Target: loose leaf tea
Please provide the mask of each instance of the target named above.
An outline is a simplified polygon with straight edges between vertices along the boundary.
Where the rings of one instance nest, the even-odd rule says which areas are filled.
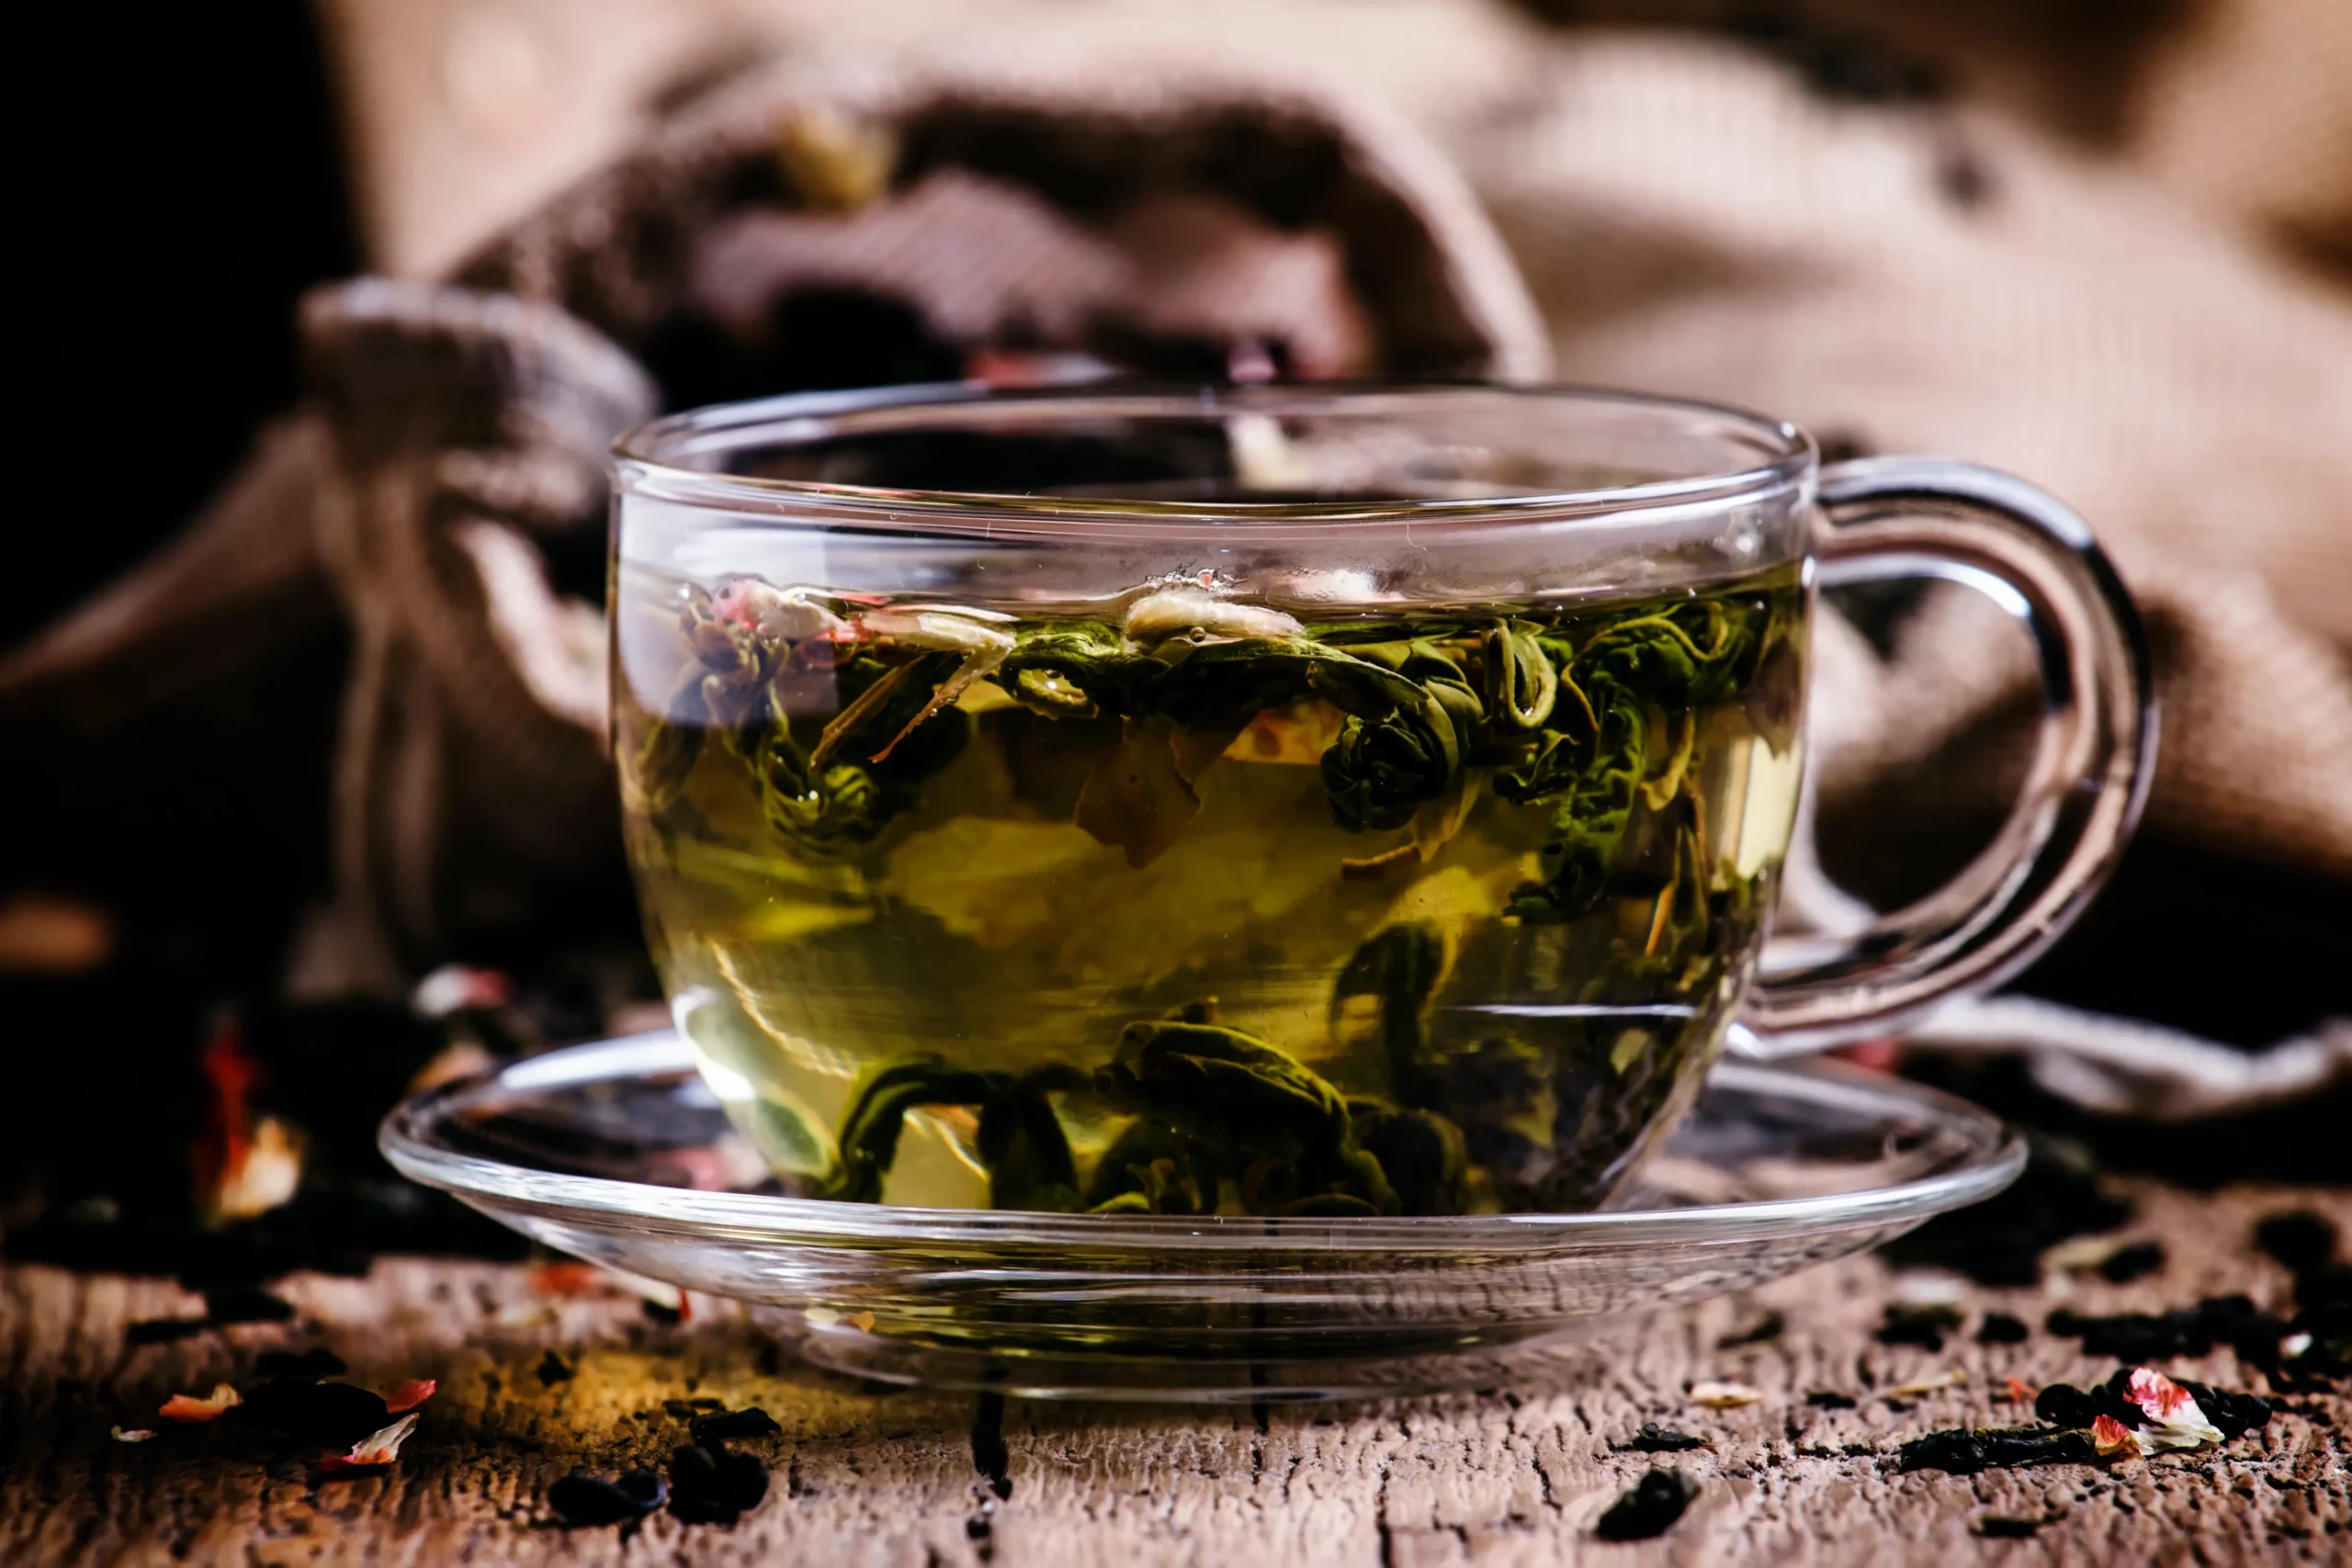
[[[1650,1539],[1662,1534],[1680,1518],[1701,1489],[1695,1480],[1671,1469],[1653,1468],[1633,1487],[1623,1493],[1596,1521],[1594,1532],[1601,1540],[1624,1541]]]
[[[842,1201],[1158,1214],[1412,1215],[1589,1207],[1606,1198],[1696,1088],[1742,985],[1793,816],[1803,592],[1792,571],[1644,602],[1469,606],[1307,619],[1185,583],[1141,589],[1110,608],[950,604],[774,584],[753,576],[653,588],[624,564],[616,733],[629,829],[657,956],[715,1091],[795,1192]]]
[[[657,1472],[639,1468],[610,1480],[578,1470],[550,1485],[546,1498],[557,1523],[564,1529],[598,1527],[635,1520],[662,1506],[669,1500],[669,1487]]]
[[[1708,1446],[1706,1439],[1696,1435],[1659,1427],[1652,1423],[1644,1423],[1629,1442],[1610,1445],[1618,1451],[1673,1452],[1702,1449]]]

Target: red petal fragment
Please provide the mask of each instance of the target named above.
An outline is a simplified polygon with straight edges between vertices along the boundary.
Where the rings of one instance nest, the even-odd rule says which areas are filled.
[[[159,1414],[164,1417],[185,1423],[206,1423],[218,1419],[226,1410],[242,1403],[241,1397],[232,1385],[224,1382],[216,1384],[210,1394],[201,1397],[187,1394],[175,1394],[159,1407]]]
[[[2135,1434],[2125,1427],[2110,1415],[2101,1414],[2094,1422],[2091,1432],[2096,1450],[2103,1457],[2112,1457],[2121,1453],[2136,1457],[2140,1450]]]
[[[326,1456],[318,1461],[318,1469],[330,1473],[383,1468],[392,1463],[420,1416],[412,1412],[355,1445],[346,1454]]]
[[[605,1271],[591,1264],[575,1261],[544,1263],[531,1269],[528,1285],[533,1293],[545,1296],[576,1296],[600,1293],[607,1288],[608,1280]]]
[[[2012,1374],[2006,1381],[2009,1397],[2019,1402],[2030,1404],[2036,1400],[2039,1392]]]
[[[2208,1419],[2191,1394],[2183,1387],[2148,1368],[2135,1369],[2127,1386],[2127,1394],[2150,1418],[2140,1433],[2140,1446],[2143,1451],[2189,1450],[2223,1441],[2222,1433]]]
[[[389,1414],[397,1416],[414,1409],[433,1396],[437,1387],[436,1380],[415,1380],[412,1379],[387,1385],[379,1391],[383,1398]]]
[[[209,1201],[226,1176],[243,1163],[251,1147],[250,1094],[260,1077],[260,1066],[245,1048],[235,1016],[225,1012],[217,1017],[198,1060],[206,1088],[203,1127],[190,1152],[195,1187],[199,1201]]]

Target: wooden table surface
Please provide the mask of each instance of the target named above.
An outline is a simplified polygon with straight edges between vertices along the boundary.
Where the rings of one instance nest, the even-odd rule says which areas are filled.
[[[2352,1562],[2352,1397],[2311,1394],[2218,1453],[1956,1475],[1896,1471],[1894,1445],[1933,1428],[2030,1421],[2005,1381],[2098,1382],[2117,1368],[2041,1327],[2059,1299],[2081,1312],[2163,1309],[2234,1290],[2282,1305],[2289,1276],[2250,1247],[2251,1222],[2286,1207],[2317,1208],[2352,1233],[2352,1192],[2239,1189],[2204,1198],[2143,1186],[2129,1236],[2161,1239],[2169,1256],[2161,1272],[2121,1287],[2086,1274],[2039,1289],[1968,1291],[1969,1326],[1938,1352],[1873,1337],[1898,1278],[1874,1258],[1828,1266],[1747,1296],[1670,1314],[1605,1346],[1556,1385],[1356,1406],[1206,1409],[1063,1406],[865,1387],[784,1362],[740,1314],[705,1302],[684,1327],[652,1323],[633,1299],[535,1294],[526,1268],[389,1258],[364,1280],[297,1274],[274,1287],[300,1315],[133,1348],[128,1324],[202,1310],[174,1283],[17,1265],[0,1271],[0,1563],[490,1563],[1154,1564],[1747,1563]],[[259,1452],[224,1428],[174,1428],[134,1447],[109,1438],[113,1425],[149,1425],[167,1394],[250,1380],[259,1352],[328,1346],[360,1383],[433,1376],[440,1386],[394,1470],[322,1483],[301,1455]],[[573,1470],[660,1466],[686,1435],[662,1402],[699,1397],[764,1407],[783,1432],[741,1444],[770,1466],[767,1497],[731,1529],[654,1515],[636,1529],[555,1528],[546,1489]],[[1620,1545],[1593,1535],[1596,1517],[1655,1462],[1677,1466],[1700,1483],[1698,1500],[1661,1538]],[[2222,1349],[2162,1370],[2231,1388],[2262,1390],[2260,1377]],[[1613,1449],[1645,1421],[1703,1435],[1710,1448],[1661,1457]],[[1764,1392],[1760,1404],[1713,1414],[1690,1404],[1690,1384],[1736,1379]],[[2026,1344],[1980,1346],[1972,1331],[1984,1310],[2008,1311],[2034,1326]],[[1904,1402],[1872,1395],[1939,1369],[1964,1372],[1963,1384]],[[1984,1538],[1986,1516],[2049,1519],[2030,1539]],[[1723,1348],[1775,1310],[1786,1323],[1777,1338]],[[1811,1405],[1816,1390],[1854,1395],[1855,1409]],[[549,1348],[574,1375],[542,1380]]]

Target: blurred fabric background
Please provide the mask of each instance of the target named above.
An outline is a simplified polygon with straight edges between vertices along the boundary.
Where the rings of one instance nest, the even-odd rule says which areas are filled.
[[[57,242],[35,249],[19,468],[35,490],[0,617],[0,744],[34,800],[9,832],[0,952],[17,1015],[37,1026],[28,1107],[103,1099],[128,1061],[151,1064],[156,1106],[125,1115],[126,1134],[179,1149],[175,1096],[202,1100],[195,1047],[220,1003],[267,1017],[288,998],[396,1000],[437,964],[490,964],[521,976],[539,1033],[585,1032],[646,998],[595,743],[599,510],[578,480],[610,420],[711,395],[1022,371],[1004,357],[1074,353],[1166,374],[1542,374],[1747,403],[1804,421],[1835,455],[1933,450],[2014,468],[2087,514],[2147,606],[2168,712],[2148,830],[2094,915],[2024,985],[2037,995],[2243,1047],[2313,1043],[2278,1114],[2314,1119],[2352,1038],[2352,9],[2338,0],[273,0],[223,13],[73,14],[50,64],[85,85],[77,122],[141,150],[138,164],[100,172],[67,146],[30,161]],[[388,365],[454,364],[497,333],[448,288],[543,305],[589,332],[529,329],[533,369],[473,390],[508,416],[553,386],[571,400],[554,498],[518,502],[505,568],[478,551],[449,604],[542,725],[503,751],[440,719],[432,829],[387,840],[398,804],[353,772],[354,701],[384,579],[319,544],[312,510],[352,479],[352,433],[382,434]],[[1842,602],[1822,671],[1823,853],[1839,881],[1883,905],[1928,887],[1991,833],[2013,764],[2023,651],[1964,596],[1873,594]],[[796,205],[688,183],[778,136]],[[763,118],[779,102],[848,115],[815,172]],[[1025,140],[940,141],[935,96],[1025,118]],[[1064,330],[1021,286],[1047,262],[1101,296]],[[412,1040],[356,1095],[380,1105],[429,1052]],[[2276,1121],[2244,1122],[2232,1147],[2271,1160],[2298,1146]],[[304,291],[362,273],[424,292],[319,296],[300,325]],[[175,539],[178,560],[62,619]],[[386,359],[381,334],[453,344],[440,359]],[[1153,140],[1201,151],[1173,174]],[[334,1036],[285,1030],[288,1058]],[[862,126],[888,146],[862,175]]]
[[[0,632],[16,643],[172,533],[243,453],[255,423],[294,398],[293,301],[302,286],[358,269],[424,276],[702,91],[771,57],[1114,44],[1223,53],[1340,78],[1446,136],[1468,134],[1579,51],[1621,49],[1708,61],[1756,80],[1784,70],[1826,102],[1956,104],[2026,127],[2082,159],[2126,172],[2199,220],[2344,289],[2352,286],[2352,18],[2336,0],[1828,0],[1757,5],[1724,0],[876,0],[847,6],[800,0],[261,1],[216,17],[164,6],[58,11],[51,67],[79,82],[82,123],[105,123],[149,153],[130,188],[59,156],[31,161],[39,203],[83,243],[36,249],[29,258],[47,310],[18,324],[39,387],[21,449],[57,456],[33,472],[39,512],[73,536],[40,570],[11,573]],[[106,455],[114,457],[103,494],[78,481]]]

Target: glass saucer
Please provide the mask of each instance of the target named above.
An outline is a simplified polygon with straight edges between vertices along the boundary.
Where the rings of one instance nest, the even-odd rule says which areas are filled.
[[[1719,1064],[1687,1121],[1619,1204],[1602,1213],[1440,1218],[1202,1218],[924,1209],[784,1197],[695,1073],[690,1047],[666,1032],[567,1048],[413,1096],[386,1119],[379,1142],[394,1167],[554,1248],[626,1271],[747,1303],[808,1361],[864,1378],[1039,1397],[1250,1401],[1399,1394],[1525,1381],[1572,1360],[1584,1338],[1657,1308],[1745,1289],[1880,1243],[1938,1213],[1986,1198],[2014,1179],[2025,1161],[2022,1140],[1984,1111],[1917,1085],[1822,1065]]]

